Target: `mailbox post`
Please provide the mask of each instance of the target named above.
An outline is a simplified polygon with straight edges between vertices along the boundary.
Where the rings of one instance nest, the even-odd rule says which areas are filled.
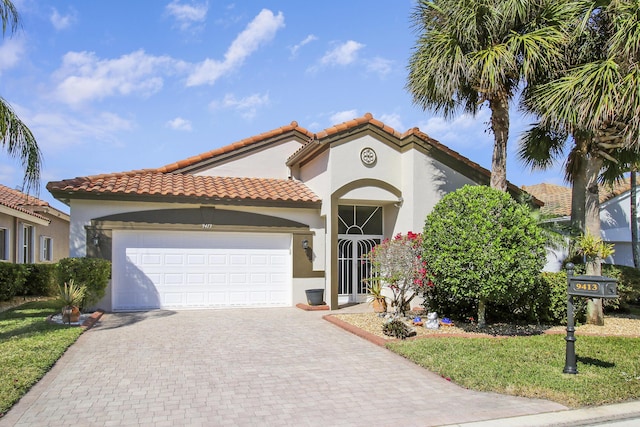
[[[574,266],[571,262],[566,265],[567,271],[568,292],[567,307],[567,334],[565,338],[566,344],[565,366],[562,373],[571,374],[578,374],[577,368],[575,350],[575,340],[574,307],[573,300],[574,296],[594,298],[617,298],[617,284],[615,279],[602,276],[573,276]]]
[[[567,329],[566,327],[567,334],[565,338],[566,343],[565,360],[565,366],[562,373],[573,374],[578,374],[575,350],[575,342],[576,340],[575,335],[574,314],[573,295],[568,291],[567,307]],[[568,263],[566,267],[567,269],[568,290],[569,291],[571,287],[570,283],[573,276],[574,268],[574,264]]]

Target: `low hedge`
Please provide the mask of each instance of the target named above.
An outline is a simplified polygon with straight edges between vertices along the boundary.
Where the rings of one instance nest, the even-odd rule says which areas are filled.
[[[487,304],[487,321],[492,322],[532,322],[546,324],[566,324],[567,318],[567,278],[566,271],[558,272],[543,272],[537,279],[534,287],[520,298],[508,304]],[[636,304],[640,302],[640,270],[632,267],[616,265],[602,264],[602,275],[617,279],[619,299],[604,299],[604,308],[607,312],[628,310],[630,304]],[[475,307],[475,301],[457,298],[446,295],[434,288],[430,289],[425,299],[425,309],[438,311],[442,315],[466,322],[473,314]],[[586,313],[586,298],[574,298],[575,318],[576,322],[584,322]],[[574,275],[584,274],[584,265],[576,265]]]
[[[618,292],[619,298],[611,301],[610,303],[605,305],[605,307],[612,308],[619,308],[625,311],[630,304],[636,304],[640,303],[640,270],[633,267],[618,265],[602,264],[602,275],[617,279],[618,285]]]
[[[22,293],[23,295],[32,296],[53,296],[57,294],[57,289],[55,281],[57,264],[29,264],[28,269],[27,276]]]
[[[18,295],[22,295],[28,273],[28,265],[24,264],[0,263],[0,300],[5,301],[13,298]]]
[[[105,294],[111,272],[111,262],[107,260],[96,258],[65,258],[58,261],[57,276],[57,283],[60,284],[73,280],[77,284],[86,286],[85,296],[82,304],[82,308],[87,308],[96,304]]]
[[[87,291],[83,305],[84,309],[94,305],[104,296],[111,272],[111,264],[108,260],[92,258],[65,258],[54,264],[24,264],[0,263],[0,300],[9,300],[17,296],[52,296],[57,295],[59,285],[72,279],[77,283],[87,286]]]

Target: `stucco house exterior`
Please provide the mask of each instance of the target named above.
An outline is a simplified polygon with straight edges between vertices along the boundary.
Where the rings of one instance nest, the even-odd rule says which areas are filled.
[[[52,263],[69,256],[69,231],[70,219],[69,215],[54,208],[47,202],[19,191],[0,184],[0,262],[23,263]]]
[[[160,168],[75,178],[48,183],[47,189],[58,199],[71,206],[70,256],[96,256],[113,260],[112,280],[102,307],[107,311],[242,306],[288,306],[306,302],[306,289],[323,289],[326,302],[333,309],[344,303],[362,301],[367,295],[361,279],[369,271],[362,257],[381,239],[409,231],[422,231],[425,216],[444,195],[466,184],[489,184],[490,172],[424,134],[417,127],[401,134],[368,114],[313,134],[294,121],[287,125]],[[519,193],[520,189],[510,184],[509,191]]]
[[[612,185],[600,185],[599,190],[601,239],[606,242],[613,244],[616,253],[606,259],[606,263],[619,265],[634,266],[631,245],[630,197],[631,193],[630,181],[627,177]],[[545,203],[540,212],[555,217],[555,221],[568,225],[570,224],[572,191],[570,187],[547,183],[543,183],[530,186],[523,186],[522,189]],[[567,255],[567,250],[563,251],[550,251],[545,269],[549,271],[559,271],[563,260]]]

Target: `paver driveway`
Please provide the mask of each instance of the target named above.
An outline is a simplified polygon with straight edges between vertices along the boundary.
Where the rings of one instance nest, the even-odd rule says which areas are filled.
[[[322,312],[304,312],[294,308],[278,309],[244,309],[106,314],[95,328],[82,335],[52,370],[0,421],[0,425],[37,426],[58,425],[156,425],[214,426],[221,425],[372,426],[416,426],[439,425],[566,409],[555,403],[465,390],[384,349],[346,332],[321,319]]]

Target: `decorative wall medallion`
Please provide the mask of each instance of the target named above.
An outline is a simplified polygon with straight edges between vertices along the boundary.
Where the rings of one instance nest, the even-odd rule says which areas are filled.
[[[372,148],[368,147],[366,147],[361,151],[360,156],[361,160],[365,165],[370,166],[376,163],[377,157],[376,153],[375,152]]]

